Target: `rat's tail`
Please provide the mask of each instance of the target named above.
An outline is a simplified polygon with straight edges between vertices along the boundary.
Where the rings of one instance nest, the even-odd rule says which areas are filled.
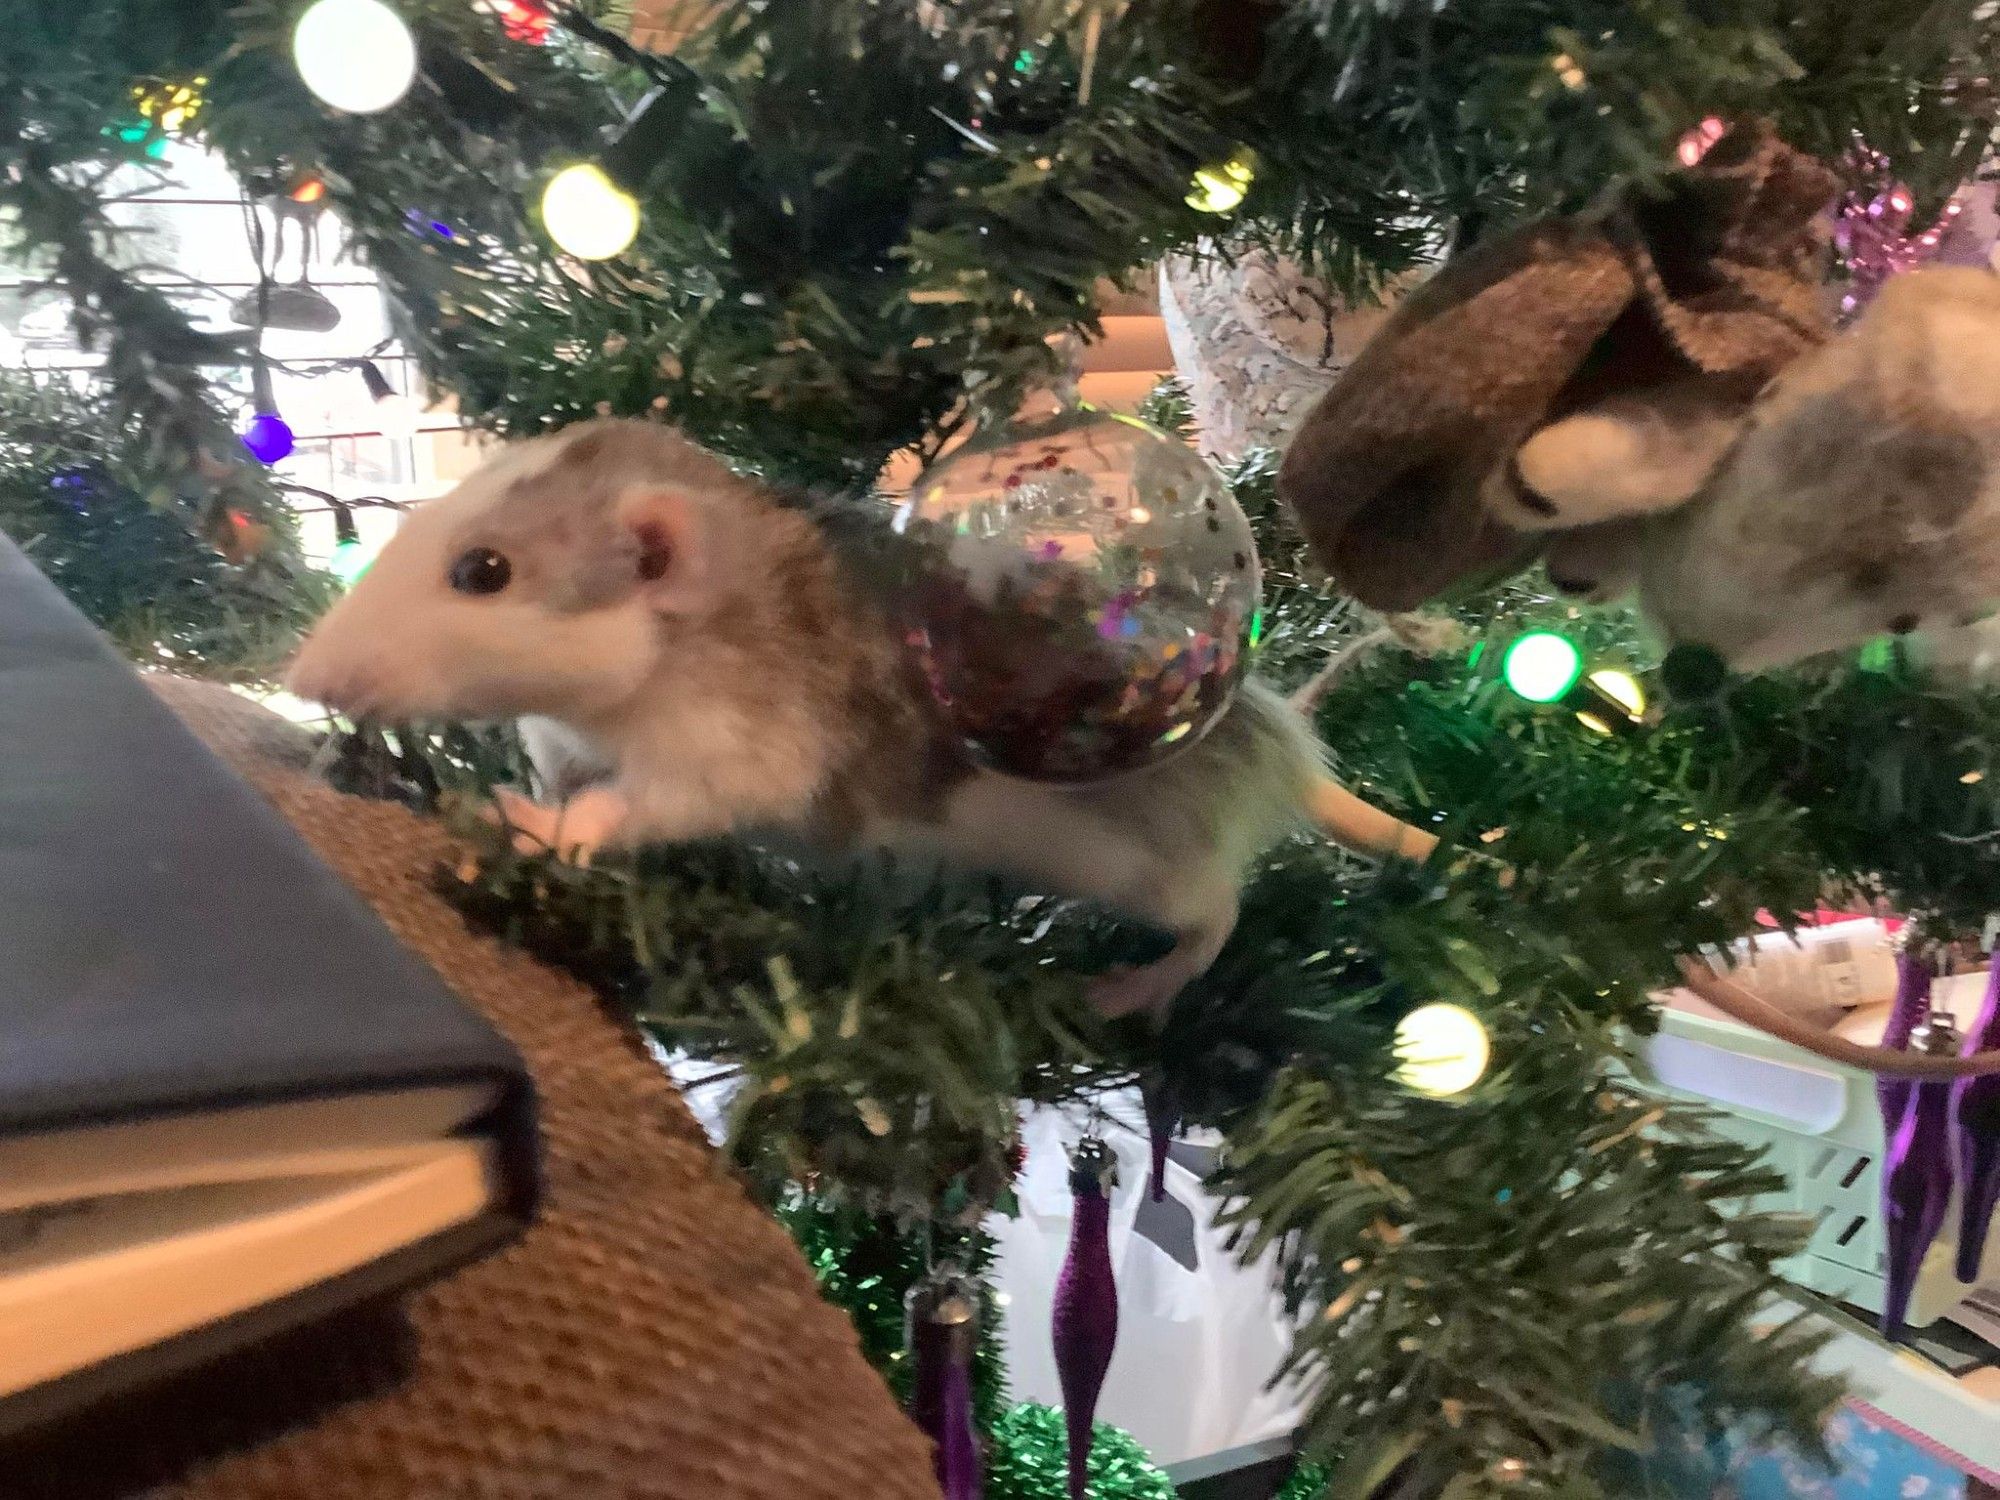
[[[1312,717],[1319,701],[1340,677],[1377,648],[1397,640],[1396,630],[1385,624],[1349,642],[1334,652],[1319,673],[1290,697],[1289,707],[1312,744],[1312,765],[1300,799],[1309,821],[1332,841],[1354,852],[1375,857],[1402,857],[1420,861],[1428,858],[1438,841],[1436,836],[1394,817],[1350,791],[1331,776],[1325,763],[1325,750],[1311,730]]]
[[[1331,840],[1355,852],[1376,857],[1402,857],[1417,861],[1427,859],[1438,843],[1437,836],[1396,818],[1345,788],[1322,768],[1309,782],[1303,802],[1309,821]]]
[[[1243,682],[1231,711],[1214,734],[1219,765],[1246,782],[1231,800],[1248,811],[1247,822],[1258,831],[1252,837],[1269,840],[1301,816],[1330,840],[1356,853],[1374,857],[1399,856],[1415,860],[1426,859],[1438,841],[1435,836],[1382,811],[1342,786],[1329,772],[1325,748],[1312,729],[1304,693],[1288,700],[1254,677]],[[1261,850],[1261,844],[1247,851],[1246,859]]]

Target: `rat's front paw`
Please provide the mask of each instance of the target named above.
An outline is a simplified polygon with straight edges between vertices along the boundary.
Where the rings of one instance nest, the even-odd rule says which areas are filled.
[[[559,805],[545,805],[507,788],[494,788],[496,818],[510,831],[516,851],[527,854],[552,852],[567,862],[586,868],[597,850],[612,842],[627,818],[626,799],[608,788],[594,787]]]
[[[529,856],[554,849],[561,810],[558,806],[542,804],[510,788],[496,787],[492,791],[493,803],[481,811],[486,821],[508,832],[514,851]]]

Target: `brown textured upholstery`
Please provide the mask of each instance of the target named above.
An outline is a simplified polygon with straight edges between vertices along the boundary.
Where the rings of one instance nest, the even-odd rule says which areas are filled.
[[[0,1497],[9,1500],[140,1494],[184,1500],[621,1500],[937,1500],[925,1444],[863,1360],[845,1314],[818,1299],[812,1274],[783,1231],[745,1196],[632,1029],[607,1016],[584,988],[466,927],[427,884],[452,847],[437,826],[396,806],[344,797],[304,774],[305,737],[260,708],[215,686],[163,679],[159,693],[220,754],[256,785],[401,937],[523,1051],[539,1088],[548,1168],[545,1212],[520,1242],[395,1304],[359,1309],[113,1405],[0,1458]]]

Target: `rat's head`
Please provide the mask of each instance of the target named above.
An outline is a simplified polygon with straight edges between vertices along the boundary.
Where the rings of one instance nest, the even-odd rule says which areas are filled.
[[[1852,648],[1876,636],[1956,627],[2000,604],[2000,279],[1982,270],[1942,266],[1891,277],[1855,326],[1785,368],[1756,399],[1743,435],[1690,503],[1652,522],[1642,547],[1641,605],[1672,645],[1702,645],[1737,671],[1759,671],[1823,652]]]
[[[716,504],[748,488],[712,457],[665,429],[640,422],[593,422],[508,449],[449,494],[414,511],[357,584],[310,633],[287,678],[291,691],[358,717],[488,719],[538,714],[585,723],[617,711],[640,690],[678,634],[697,631],[717,604],[711,528],[704,524]]]
[[[1961,421],[1937,404],[1897,408],[1857,382],[1778,402],[1726,462],[1706,491],[1682,510],[1652,522],[1642,546],[1640,597],[1644,612],[1670,643],[1705,645],[1736,671],[1755,672],[1858,646],[1872,638],[1952,627],[1983,615],[2000,599],[2000,425]]]

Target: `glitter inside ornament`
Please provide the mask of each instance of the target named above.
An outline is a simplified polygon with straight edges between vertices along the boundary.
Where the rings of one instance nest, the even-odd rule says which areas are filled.
[[[1258,629],[1259,568],[1250,526],[1217,471],[1184,443],[1135,418],[1084,408],[975,440],[921,476],[897,517],[896,528],[910,543],[899,600],[905,639],[938,702],[974,759],[991,769],[1040,780],[1082,783],[1146,767],[1192,745],[1227,710]]]

